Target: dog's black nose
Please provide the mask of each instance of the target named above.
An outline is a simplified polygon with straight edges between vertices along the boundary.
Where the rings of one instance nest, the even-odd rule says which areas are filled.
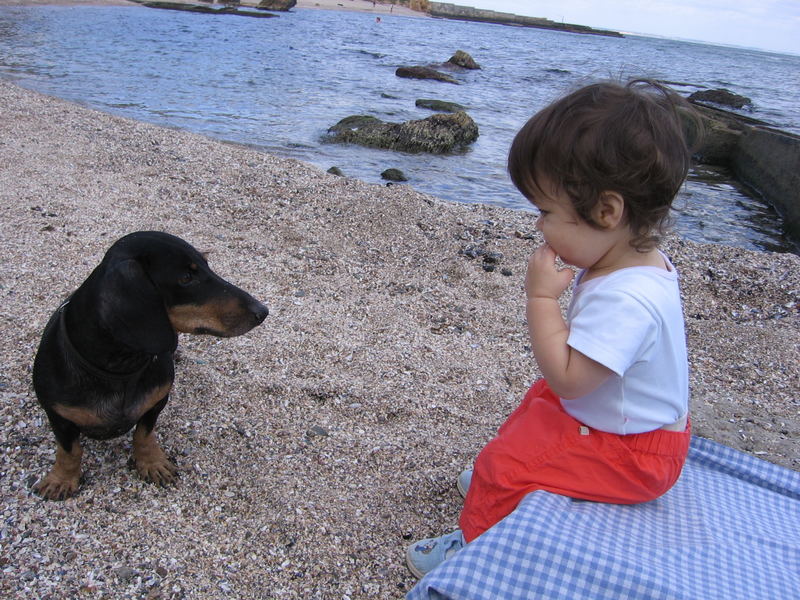
[[[268,315],[268,308],[264,305],[258,302],[254,302],[248,307],[254,318],[257,324],[261,324],[265,320]]]

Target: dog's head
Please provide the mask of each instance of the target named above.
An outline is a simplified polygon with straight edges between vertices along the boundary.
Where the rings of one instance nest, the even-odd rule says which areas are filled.
[[[129,234],[119,240],[109,249],[96,273],[101,278],[99,307],[100,317],[126,345],[154,354],[175,347],[178,332],[229,337],[241,335],[263,322],[268,313],[267,307],[242,290],[221,278],[211,270],[204,256],[184,240],[163,232],[142,231]]]

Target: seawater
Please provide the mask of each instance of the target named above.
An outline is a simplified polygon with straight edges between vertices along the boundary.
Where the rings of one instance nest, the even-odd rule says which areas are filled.
[[[575,86],[601,78],[649,77],[669,81],[681,92],[723,87],[753,99],[754,109],[745,113],[789,132],[800,133],[800,57],[745,49],[636,36],[612,38],[488,24],[384,15],[379,24],[372,15],[354,12],[298,9],[271,19],[193,14],[140,7],[42,6],[34,7],[0,7],[0,75],[32,89],[131,118],[195,132],[309,162],[324,169],[337,165],[346,175],[381,184],[380,173],[391,166],[403,170],[414,188],[447,200],[531,210],[511,184],[505,169],[506,153],[516,131],[536,111]],[[792,251],[778,214],[722,172],[694,171],[676,203],[677,231],[689,239],[769,250]],[[320,142],[327,129],[346,116],[365,113],[392,122],[424,118],[433,113],[415,106],[418,98],[442,99],[464,105],[479,127],[481,137],[465,153],[441,156],[393,152]],[[458,49],[469,52],[483,69],[455,74],[461,85],[397,78],[397,66],[443,63]]]

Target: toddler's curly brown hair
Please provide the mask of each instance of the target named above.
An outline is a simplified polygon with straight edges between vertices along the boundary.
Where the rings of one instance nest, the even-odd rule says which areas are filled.
[[[532,117],[517,134],[509,151],[508,170],[514,185],[529,199],[542,192],[541,179],[546,176],[549,183],[568,195],[579,217],[596,227],[590,214],[604,191],[620,193],[625,202],[625,220],[633,233],[632,246],[644,252],[657,245],[668,223],[671,205],[687,175],[691,160],[692,148],[701,137],[702,129],[700,118],[686,100],[660,83],[645,79],[636,79],[627,83],[601,82],[582,87],[548,106]]]

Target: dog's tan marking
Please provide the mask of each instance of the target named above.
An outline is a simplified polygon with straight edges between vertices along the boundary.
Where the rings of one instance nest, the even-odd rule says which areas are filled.
[[[145,393],[140,403],[133,407],[127,416],[132,421],[138,421],[141,417],[166,396],[170,392],[173,382],[169,381]]]
[[[44,498],[52,500],[63,500],[75,494],[78,488],[81,470],[81,460],[83,451],[77,439],[72,443],[72,449],[69,453],[58,444],[56,448],[56,461],[50,472],[34,486],[34,491]]]
[[[147,432],[143,426],[137,425],[133,435],[133,455],[137,471],[144,480],[162,485],[173,482],[177,474],[177,470],[158,444],[154,431]]]
[[[105,424],[106,420],[95,411],[91,409],[82,407],[67,406],[59,404],[55,404],[53,408],[59,415],[80,427],[90,427],[101,426]]]
[[[221,300],[215,300],[202,305],[178,305],[169,309],[168,313],[171,323],[175,330],[184,333],[193,333],[200,329],[208,329],[223,335],[234,336],[248,330],[252,327],[252,315],[235,298]]]

